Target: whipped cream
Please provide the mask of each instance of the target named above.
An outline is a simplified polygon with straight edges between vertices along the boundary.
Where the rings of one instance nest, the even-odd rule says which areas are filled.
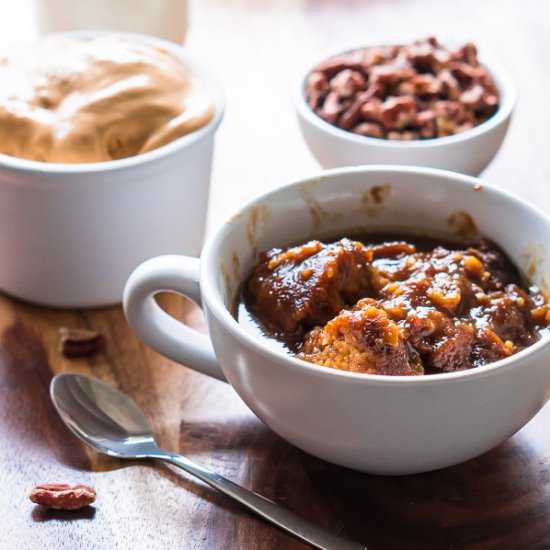
[[[214,106],[204,88],[182,63],[165,50],[112,35],[102,35],[91,38],[76,38],[61,35],[47,37],[24,48],[19,48],[0,59],[0,153],[35,161],[66,163],[94,163],[133,156],[158,148],[206,125],[214,115]]]

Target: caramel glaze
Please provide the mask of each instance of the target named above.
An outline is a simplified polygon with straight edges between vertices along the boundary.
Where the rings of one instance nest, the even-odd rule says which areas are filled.
[[[417,375],[457,371],[477,367],[508,357],[534,343],[546,332],[550,319],[549,309],[538,289],[528,287],[517,269],[497,245],[481,238],[478,243],[462,244],[422,239],[370,235],[358,240],[342,239],[328,244],[314,241],[290,248],[270,250],[264,253],[249,279],[245,282],[238,310],[238,320],[246,331],[256,327],[256,334],[284,345],[286,350],[309,362],[337,369],[370,374]]]

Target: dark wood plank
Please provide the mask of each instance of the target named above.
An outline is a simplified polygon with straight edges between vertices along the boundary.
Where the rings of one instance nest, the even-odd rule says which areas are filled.
[[[91,453],[63,428],[49,401],[47,387],[52,374],[69,370],[91,374],[115,385],[136,399],[151,417],[161,445],[179,451],[331,529],[368,544],[369,549],[497,549],[550,548],[550,408],[546,406],[536,418],[509,441],[480,458],[440,472],[399,478],[373,477],[333,466],[308,456],[283,441],[261,424],[228,386],[179,367],[142,345],[129,329],[119,308],[73,312],[48,310],[0,298],[0,480],[1,548],[162,549],[166,548],[251,549],[296,549],[305,547],[245,513],[203,485],[167,467],[121,462]],[[550,79],[549,62],[548,4],[541,2],[488,1],[336,0],[204,0],[193,5],[188,48],[216,69],[227,91],[228,111],[218,138],[210,215],[211,228],[246,200],[277,185],[319,170],[300,137],[288,92],[301,65],[318,52],[342,42],[370,42],[429,34],[472,38],[507,66],[521,86],[521,99],[511,131],[499,156],[486,172],[487,179],[548,208],[550,113],[545,104]],[[43,512],[26,500],[33,484],[53,481],[93,483],[99,492],[96,507],[79,515]],[[57,351],[57,329],[63,325],[94,328],[104,333],[108,341],[106,352],[88,360],[67,360]],[[198,327],[203,327],[199,310],[183,300],[172,297],[162,299],[168,311]]]

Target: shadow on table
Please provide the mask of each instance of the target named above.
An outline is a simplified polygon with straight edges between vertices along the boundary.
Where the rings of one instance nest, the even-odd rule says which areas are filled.
[[[546,427],[550,424],[550,408],[546,407],[536,418],[514,437],[481,457],[444,470],[408,476],[388,477],[364,474],[330,464],[300,451],[284,441],[255,419],[239,422],[182,424],[180,448],[183,453],[200,462],[202,455],[212,469],[260,493],[326,528],[368,545],[369,549],[482,548],[550,548],[550,436]],[[166,468],[168,477],[183,487],[226,509],[236,509],[227,500],[192,480],[181,477],[177,471]]]
[[[79,520],[90,520],[94,518],[96,513],[96,508],[92,506],[88,506],[80,510],[74,510],[70,511],[66,510],[54,510],[37,505],[33,509],[31,513],[32,520],[35,522],[46,522],[54,520],[56,521],[67,522]]]
[[[54,408],[49,397],[49,384],[53,375],[48,359],[48,354],[42,342],[36,333],[29,329],[21,322],[17,320],[0,333],[0,415],[4,428],[12,439],[20,445],[26,445],[28,455],[53,453],[60,462],[73,468],[90,471],[91,465],[83,446],[78,440],[64,425]]]
[[[290,483],[285,480],[287,497],[293,508],[310,519],[335,530],[340,529],[349,537],[368,545],[369,550],[380,548],[394,549],[505,548],[510,550],[528,548],[550,548],[550,479],[547,456],[541,456],[531,439],[519,435],[478,458],[444,470],[409,476],[387,477],[364,474],[329,464],[299,452],[289,454],[290,462],[284,469],[302,471]],[[267,464],[256,472],[255,483],[274,474]]]
[[[370,550],[380,548],[414,549],[419,548],[550,548],[550,436],[547,427],[550,423],[550,410],[547,406],[528,426],[506,443],[476,459],[448,469],[414,476],[386,477],[367,475],[332,465],[305,454],[284,441],[254,418],[220,422],[182,422],[180,426],[180,451],[223,475],[272,499],[327,528],[367,544]],[[29,452],[52,452],[64,464],[80,470],[91,470],[92,465],[81,443],[65,428],[51,404],[47,390],[52,374],[45,349],[37,336],[17,321],[3,331],[0,344],[0,414],[6,434],[21,442],[28,442]],[[221,495],[168,466],[161,466],[158,471],[183,488],[215,504],[213,515],[229,511],[243,518],[239,508]],[[34,509],[32,515],[33,521],[92,519],[95,512],[93,508],[78,514]],[[138,461],[123,461],[92,455],[94,471],[108,471],[145,463]],[[256,521],[253,529],[273,529]]]

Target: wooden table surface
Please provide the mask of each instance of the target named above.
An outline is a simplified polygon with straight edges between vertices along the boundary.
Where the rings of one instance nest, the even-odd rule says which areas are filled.
[[[89,452],[65,429],[49,402],[48,383],[55,372],[76,371],[99,377],[133,396],[152,419],[161,446],[184,454],[320,524],[368,545],[368,549],[498,549],[550,548],[550,406],[545,407],[537,417],[510,440],[480,458],[443,471],[398,478],[369,476],[334,466],[308,456],[280,439],[256,419],[229,386],[177,366],[141,344],[127,327],[120,308],[72,312],[41,309],[2,296],[0,310],[0,547],[23,549],[273,549],[297,549],[305,546],[249,515],[200,483],[167,467],[121,462]],[[510,70],[521,90],[515,119],[503,148],[484,176],[491,182],[513,190],[549,211],[550,139],[549,3],[539,1],[413,0],[202,0],[193,6],[188,48],[217,71],[227,91],[227,113],[218,137],[211,199],[210,228],[254,195],[319,169],[300,138],[289,93],[295,75],[311,56],[338,43],[410,38],[436,33],[443,37],[473,40]],[[95,485],[98,495],[96,506],[80,514],[43,512],[26,499],[33,484],[42,482],[81,482]],[[60,326],[92,327],[107,335],[107,351],[88,360],[67,360],[57,352],[57,332]],[[3,38],[32,35],[26,25],[29,6],[1,5]],[[203,326],[200,311],[182,299],[162,297],[166,309],[195,326]]]

